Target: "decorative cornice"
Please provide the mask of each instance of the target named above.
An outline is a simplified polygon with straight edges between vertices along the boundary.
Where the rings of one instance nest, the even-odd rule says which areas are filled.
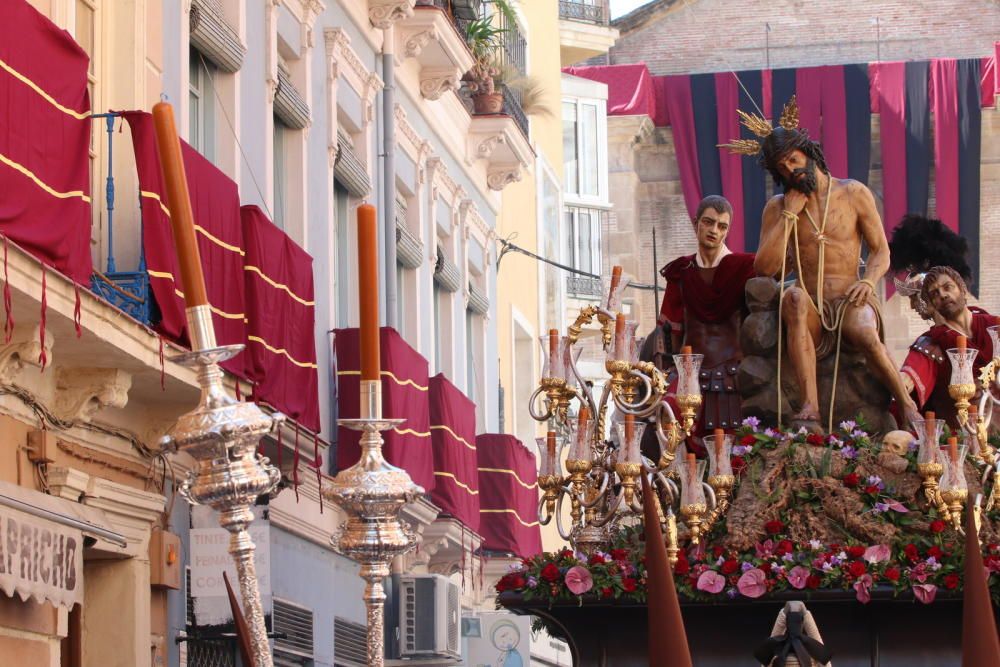
[[[369,16],[370,21],[376,28],[384,30],[388,29],[397,21],[412,17],[414,13],[415,0],[368,0]]]
[[[488,160],[492,155],[498,145],[505,142],[504,134],[499,133],[498,134],[492,135],[480,141],[476,149],[476,156],[479,158]]]
[[[11,384],[27,365],[39,367],[42,350],[41,338],[39,325],[18,325],[15,329],[10,343],[0,348],[0,384]],[[52,355],[53,335],[47,330],[44,345],[45,356],[51,364]]]
[[[509,166],[492,169],[488,172],[487,179],[487,183],[490,189],[497,191],[503,190],[506,186],[519,181],[523,178],[520,167],[516,165]]]
[[[366,67],[352,47],[349,35],[341,28],[328,28],[323,31],[328,59],[328,73],[331,59],[336,66],[336,75],[351,73],[349,79],[354,78],[356,91],[367,98],[368,93],[366,88],[371,76],[376,76]],[[345,66],[341,72],[340,62],[343,62]],[[381,79],[378,80],[381,85]]]
[[[456,181],[449,175],[446,167],[440,157],[432,156],[427,159],[429,175],[428,179],[433,185],[446,192],[449,200],[453,202],[460,187]]]
[[[438,38],[437,29],[432,26],[426,30],[420,31],[412,34],[405,40],[404,47],[404,55],[408,58],[417,58],[423,50],[432,40],[436,41]]]
[[[128,401],[128,393],[132,383],[132,375],[120,369],[95,368],[61,367],[57,369],[56,392],[54,403],[54,411],[60,420],[90,422],[96,412],[108,407],[124,408]]]
[[[421,70],[419,87],[422,97],[435,102],[448,92],[458,90],[461,78],[461,72],[456,68],[443,68],[437,69],[425,68]]]

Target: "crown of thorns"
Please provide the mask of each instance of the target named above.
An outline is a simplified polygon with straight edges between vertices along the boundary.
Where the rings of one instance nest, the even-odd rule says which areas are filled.
[[[742,125],[762,140],[770,135],[774,130],[769,121],[758,114],[745,112],[741,110],[737,110]],[[735,139],[728,143],[717,145],[722,148],[728,148],[732,153],[744,155],[757,155],[761,150],[761,142],[755,139]],[[778,125],[786,130],[796,130],[799,126],[799,111],[794,94],[785,105]]]

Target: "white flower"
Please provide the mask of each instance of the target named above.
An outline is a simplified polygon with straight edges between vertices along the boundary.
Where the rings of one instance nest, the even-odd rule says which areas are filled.
[[[809,541],[811,549],[819,551],[823,548],[823,544],[820,540],[813,539]]]

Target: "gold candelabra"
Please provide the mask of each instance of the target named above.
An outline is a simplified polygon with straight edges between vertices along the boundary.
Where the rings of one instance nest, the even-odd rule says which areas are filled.
[[[710,480],[711,487],[702,482],[703,466],[683,480],[684,494],[675,478],[679,477],[671,468],[680,446],[693,431],[702,400],[698,378],[702,357],[686,348],[674,358],[678,384],[674,399],[680,418],[668,401],[669,375],[651,363],[639,361],[634,322],[630,322],[617,310],[625,284],[617,268],[607,297],[601,305],[583,308],[563,336],[553,329],[540,341],[545,360],[542,378],[528,405],[533,419],[550,424],[547,437],[537,439],[542,463],[537,481],[542,492],[538,508],[540,524],[547,525],[555,519],[559,534],[581,552],[587,553],[606,548],[621,522],[640,520],[644,501],[639,482],[641,474],[649,477],[656,497],[651,501],[666,503],[659,513],[664,519],[668,556],[676,562],[679,545],[677,519],[679,515],[686,526],[689,539],[695,544],[706,533],[705,518],[714,523],[725,513],[734,478],[726,486],[725,475]],[[577,347],[586,328],[597,325],[604,350],[607,379],[595,389],[583,382],[577,367]],[[653,429],[661,451],[657,460],[644,459],[639,446],[645,428]],[[569,444],[564,470],[559,464],[561,447]],[[564,525],[563,505],[569,500],[569,526]],[[616,427],[609,438],[607,423],[610,416]],[[723,508],[713,503],[717,497],[725,501]],[[575,419],[570,413],[574,404],[577,408]]]
[[[323,488],[324,496],[344,509],[348,516],[336,540],[343,553],[361,564],[360,575],[366,582],[364,597],[367,616],[367,665],[378,667],[384,666],[384,632],[383,627],[385,595],[382,582],[389,573],[389,566],[393,558],[406,554],[417,542],[409,527],[399,520],[399,514],[405,504],[412,502],[423,493],[423,489],[414,483],[405,471],[387,463],[382,454],[383,439],[381,433],[401,424],[406,420],[383,418],[381,410],[381,385],[379,380],[361,380],[361,417],[357,419],[340,419],[338,424],[360,432],[361,458],[355,465],[339,473],[332,482]]]

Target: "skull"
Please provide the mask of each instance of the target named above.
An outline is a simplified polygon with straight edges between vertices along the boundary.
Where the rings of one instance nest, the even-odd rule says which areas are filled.
[[[901,456],[905,456],[908,452],[911,444],[914,440],[914,436],[910,432],[899,430],[888,432],[884,437],[882,444],[882,451],[889,452]]]

